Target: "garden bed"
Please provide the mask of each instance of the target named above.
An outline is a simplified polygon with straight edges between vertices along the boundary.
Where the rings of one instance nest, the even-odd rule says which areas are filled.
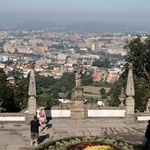
[[[139,145],[134,145],[126,141],[123,141],[122,139],[107,137],[89,136],[85,136],[87,137],[70,137],[56,140],[52,140],[48,141],[45,143],[39,145],[38,147],[32,148],[32,150],[95,150],[102,150],[101,147],[105,148],[105,150],[143,150],[143,148]]]

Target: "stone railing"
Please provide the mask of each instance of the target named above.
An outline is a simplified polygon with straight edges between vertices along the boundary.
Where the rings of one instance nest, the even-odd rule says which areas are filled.
[[[95,108],[91,107],[87,107],[84,109],[88,112],[86,112],[87,116],[87,118],[102,117],[125,117],[125,109],[121,109],[118,107],[93,107]],[[53,107],[49,110],[50,109],[45,110],[46,114],[47,117],[54,118],[63,118],[65,117],[70,118],[71,116],[71,112],[70,108],[66,106],[67,107]],[[39,111],[38,109],[37,113]]]
[[[91,109],[93,108],[87,109],[86,107],[87,114],[87,118],[120,118],[125,118],[125,114],[126,110],[124,109],[119,109],[119,107],[101,107],[97,109]],[[52,109],[46,110],[45,109],[46,115],[47,117],[54,118],[67,118],[71,119],[71,110],[67,107],[53,107]],[[23,113],[0,113],[0,122],[25,122],[26,120],[26,118],[27,112]],[[150,113],[146,112],[142,112],[144,113],[135,113],[136,117],[138,122],[145,122],[149,120],[150,120]],[[40,110],[37,110],[37,114],[38,112]]]
[[[150,120],[150,112],[142,112],[140,113],[136,113],[137,119],[138,122],[142,122]]]
[[[26,114],[16,113],[0,113],[0,122],[25,122],[25,118],[26,120],[25,115]]]

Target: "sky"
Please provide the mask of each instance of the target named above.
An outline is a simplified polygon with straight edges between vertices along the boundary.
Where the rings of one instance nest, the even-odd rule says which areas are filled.
[[[31,20],[42,20],[57,23],[68,23],[86,21],[91,21],[112,22],[123,23],[150,25],[150,0],[0,0],[0,14],[15,18],[14,20],[22,21]]]

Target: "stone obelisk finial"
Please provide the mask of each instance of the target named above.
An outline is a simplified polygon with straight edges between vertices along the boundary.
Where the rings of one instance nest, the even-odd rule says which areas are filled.
[[[135,102],[133,97],[135,94],[134,86],[133,73],[132,68],[133,70],[132,64],[130,63],[128,68],[129,68],[127,81],[126,92],[127,97],[126,100],[126,112],[125,116],[126,114],[125,121],[127,123],[135,123],[136,119],[135,120],[135,115],[134,111],[135,107]]]
[[[131,63],[129,63],[129,68],[128,66],[129,69],[127,81],[126,92],[127,96],[132,97],[135,95],[134,85],[133,76],[133,70],[132,72],[133,67]]]
[[[34,67],[34,63],[32,63],[31,66],[30,77],[29,86],[28,93],[29,97],[28,102],[28,115],[27,120],[28,122],[32,119],[34,115],[36,115],[37,106],[36,103],[36,87],[35,80]]]

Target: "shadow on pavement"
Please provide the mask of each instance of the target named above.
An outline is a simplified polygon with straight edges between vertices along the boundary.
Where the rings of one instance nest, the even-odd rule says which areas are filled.
[[[46,124],[47,129],[52,128],[53,125],[49,123]]]
[[[45,135],[40,136],[38,142],[39,140],[39,145],[41,143],[48,138],[49,138],[49,134],[45,134]]]

